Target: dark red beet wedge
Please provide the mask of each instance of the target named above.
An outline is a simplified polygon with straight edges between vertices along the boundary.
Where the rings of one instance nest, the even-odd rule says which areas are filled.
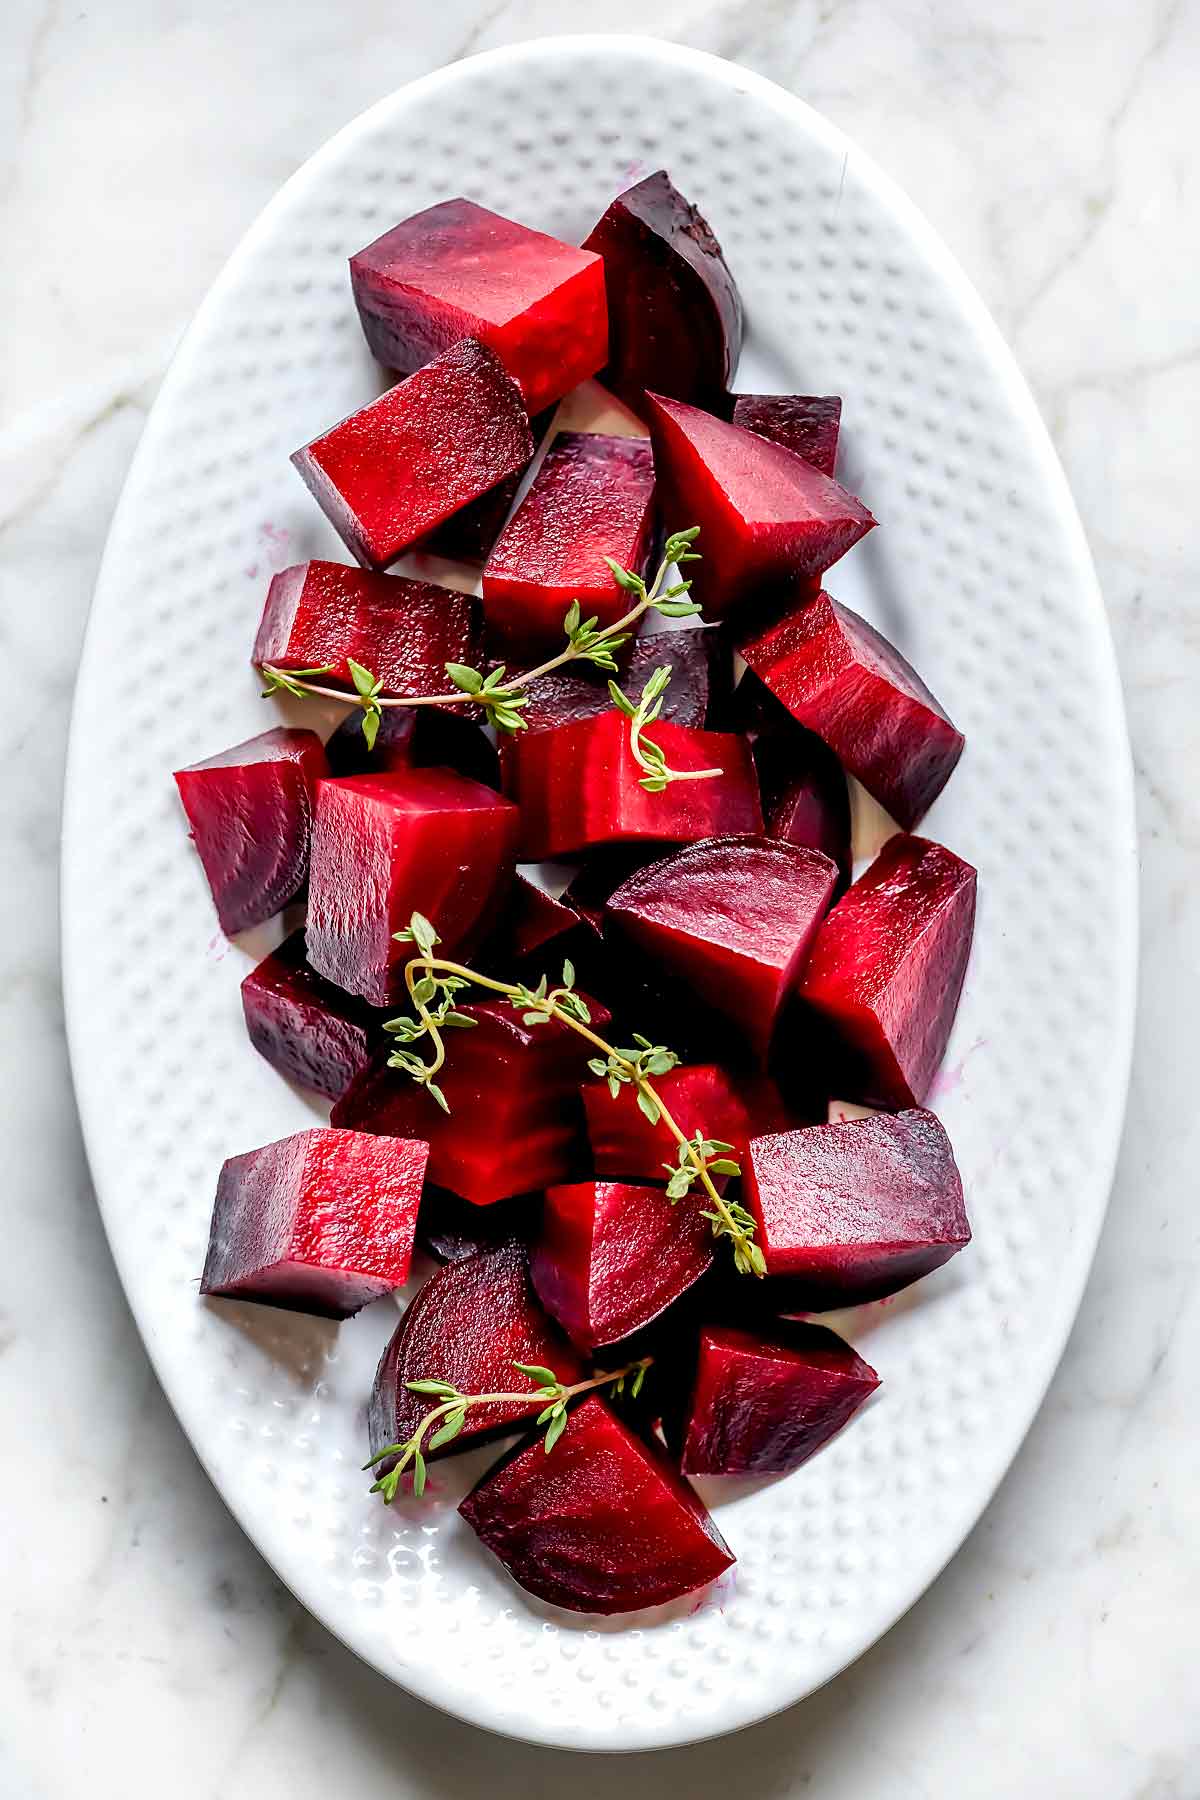
[[[845,774],[835,754],[814,734],[789,719],[786,733],[762,733],[754,741],[754,758],[759,777],[767,836],[822,852],[837,865],[839,876],[836,894],[848,887],[852,871],[850,798]]]
[[[800,722],[821,737],[894,819],[907,830],[917,823],[950,778],[966,742],[917,674],[893,646],[856,614],[823,592],[770,625],[738,639],[738,649],[751,669]]]
[[[868,1105],[903,1108],[921,1102],[927,1095],[953,1025],[971,947],[975,910],[976,870],[952,852],[927,840],[898,833],[833,909],[818,934],[797,992],[796,1038],[812,1063],[820,1067],[832,1094]]]
[[[508,476],[485,494],[453,514],[424,539],[416,548],[448,559],[478,564],[486,561],[505,524],[522,479],[533,459],[532,455],[522,469]],[[530,420],[530,429],[535,448],[540,446],[550,428],[556,408],[552,406]]]
[[[307,961],[304,931],[295,931],[242,981],[241,992],[245,1020],[251,1043],[277,1072],[302,1086],[337,1101],[353,1079],[369,1062],[381,1035],[379,1015],[315,973]]]
[[[513,1366],[516,1362],[550,1367],[567,1385],[580,1378],[579,1360],[538,1304],[529,1281],[526,1254],[521,1245],[511,1244],[450,1264],[430,1277],[409,1305],[378,1366],[368,1411],[371,1450],[376,1453],[393,1443],[407,1441],[437,1399],[407,1390],[408,1381],[437,1380],[453,1384],[463,1393],[517,1392],[533,1384]],[[424,1452],[430,1460],[475,1447],[533,1419],[528,1405],[498,1403],[468,1408],[462,1432],[446,1446]]]
[[[357,560],[367,569],[385,569],[405,548],[505,478],[525,468],[533,454],[533,441],[519,390],[491,351],[469,337],[301,449],[291,459],[326,515]]]
[[[652,394],[646,399],[663,517],[683,518],[702,527],[698,546],[703,556],[696,579],[695,595],[710,620],[747,601],[766,586],[821,575],[876,523],[860,501],[792,451],[690,406]]]
[[[700,1131],[703,1136],[732,1144],[734,1157],[743,1162],[751,1136],[784,1130],[795,1122],[771,1080],[742,1074],[734,1076],[716,1064],[687,1064],[655,1079],[655,1090],[688,1138]],[[582,1090],[589,1140],[597,1173],[602,1176],[661,1181],[665,1176],[664,1164],[677,1164],[677,1144],[664,1123],[650,1124],[629,1088],[623,1087],[614,1098],[605,1081],[586,1082]]]
[[[717,405],[736,368],[744,330],[740,297],[717,240],[702,215],[675,188],[661,169],[616,197],[584,243],[603,257],[608,300],[609,362],[600,380],[640,412],[647,387],[696,404]]]
[[[518,821],[517,809],[491,789],[444,769],[413,769],[406,772],[325,781],[319,785],[314,826],[307,937],[309,959],[316,971],[337,985],[379,1007],[393,1003],[404,991],[403,968],[413,953],[412,946],[393,940],[417,910],[434,923],[447,956],[479,939],[492,908],[501,901],[512,875]]]
[[[639,785],[644,772],[635,761],[629,743],[629,721],[612,706],[604,714],[540,732],[521,734],[506,756],[511,791],[522,811],[522,860],[569,856],[590,847],[625,842],[689,842],[723,832],[758,831],[762,822],[750,748],[739,736],[698,731],[658,720],[650,733],[673,770],[721,769],[718,778],[674,782],[665,791],[651,794]]]
[[[426,1143],[316,1128],[227,1160],[220,1173],[201,1293],[253,1301],[332,1318],[347,1318],[366,1304],[403,1284],[408,1274],[427,1153]]]
[[[817,1325],[783,1320],[772,1323],[765,1335],[724,1326],[708,1326],[700,1334],[693,1387],[681,1435],[681,1469],[688,1476],[784,1474],[798,1468],[840,1429],[880,1383],[876,1372],[835,1332]]]
[[[511,1243],[529,1243],[541,1223],[540,1196],[526,1195],[480,1207],[444,1190],[426,1183],[418,1216],[416,1234],[416,1246],[442,1264],[460,1262]]]
[[[274,728],[224,752],[173,774],[223,931],[229,936],[271,919],[301,892],[308,876],[314,787],[328,769],[320,739],[309,730]]]
[[[437,204],[400,222],[350,260],[353,292],[368,345],[381,364],[403,372],[418,369],[462,338],[476,338],[491,348],[520,387],[530,413],[538,412],[600,369],[608,353],[603,265],[597,255],[530,229],[461,197]]]
[[[348,714],[333,732],[325,747],[331,774],[338,777],[387,773],[417,768],[447,768],[496,790],[500,785],[500,761],[495,746],[471,718],[442,707],[385,708],[373,746],[368,746],[362,730],[363,715],[358,709]]]
[[[634,873],[610,898],[606,917],[654,964],[690,986],[699,999],[733,1022],[755,1055],[765,1056],[778,1018],[832,897],[838,870],[821,853],[761,837],[712,838],[676,852]]]
[[[724,651],[718,633],[704,629],[686,629],[641,636],[621,654],[621,686],[636,700],[656,668],[665,666],[671,669],[671,680],[664,695],[660,718],[691,728],[702,728],[707,721],[711,694],[720,679],[719,665]]]
[[[569,902],[555,898],[524,874],[518,873],[513,883],[507,905],[497,925],[478,954],[478,962],[498,971],[507,970],[531,957],[542,956],[548,969],[556,956],[560,967],[562,958],[556,946],[558,942],[584,925],[583,915]]]
[[[577,669],[562,668],[539,677],[522,690],[528,702],[521,715],[525,725],[523,736],[608,712],[613,705],[607,687],[600,680]]]
[[[524,499],[496,542],[482,574],[483,602],[490,639],[512,655],[529,655],[561,647],[564,617],[573,600],[578,600],[585,618],[595,616],[602,627],[612,625],[630,609],[630,596],[616,583],[604,559],[609,556],[635,573],[646,574],[655,550],[654,467],[650,443],[642,438],[564,431],[557,435]]]
[[[633,1611],[675,1600],[713,1582],[735,1560],[696,1495],[670,1466],[659,1447],[635,1434],[602,1400],[590,1395],[571,1415],[562,1437],[547,1456],[541,1434],[517,1448],[480,1482],[458,1510],[519,1585],[542,1600],[576,1612],[610,1614]]]
[[[532,1255],[531,1274],[540,1299],[578,1348],[585,1352],[618,1342],[659,1316],[709,1269],[713,1260],[713,1235],[696,1202],[671,1203],[662,1186],[590,1181],[547,1189],[541,1234]]]
[[[835,471],[842,405],[841,397],[759,394],[733,396],[732,423],[776,443],[800,456],[831,479]]]
[[[855,1304],[893,1293],[945,1263],[970,1240],[961,1180],[946,1133],[933,1113],[913,1108],[895,1115],[880,1114],[753,1139],[743,1177],[743,1198],[756,1217],[768,1277],[788,1277],[794,1302],[806,1309]]]
[[[446,1066],[439,1080],[451,1110],[448,1116],[402,1071],[387,1068],[382,1056],[354,1082],[333,1111],[333,1123],[395,1136],[413,1130],[430,1143],[429,1180],[480,1206],[571,1179],[586,1168],[586,1140],[578,1091],[590,1052],[587,1042],[560,1022],[528,1027],[508,1004],[497,1001],[464,1005],[459,1009],[476,1021],[476,1028],[449,1033]],[[595,1028],[602,1031],[610,1016],[605,1008],[588,999]]]

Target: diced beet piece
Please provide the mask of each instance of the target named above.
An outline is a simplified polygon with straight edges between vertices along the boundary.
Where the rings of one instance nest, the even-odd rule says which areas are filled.
[[[835,471],[842,405],[841,397],[756,394],[733,396],[732,423],[778,444],[800,456],[831,479]]]
[[[571,1414],[565,1431],[548,1455],[541,1434],[523,1444],[484,1477],[458,1510],[521,1587],[546,1602],[577,1612],[607,1614],[629,1612],[675,1600],[713,1582],[735,1559],[696,1495],[669,1464],[658,1445],[639,1436],[593,1394]]]
[[[449,517],[417,546],[421,551],[453,560],[481,564],[486,561],[505,524],[522,479],[533,460],[532,456],[522,469],[506,477],[490,490]],[[556,408],[550,407],[530,420],[530,429],[536,452],[549,431]]]
[[[223,931],[229,936],[273,918],[302,891],[308,876],[314,788],[328,770],[320,739],[311,731],[278,727],[173,774]]]
[[[304,930],[297,930],[258,965],[240,984],[244,1015],[251,1043],[280,1075],[336,1101],[356,1075],[367,1066],[380,1036],[380,1017],[317,974],[307,962]]]
[[[701,1000],[731,1021],[757,1056],[765,1056],[778,1018],[830,903],[837,876],[836,866],[819,852],[761,837],[714,838],[678,851],[634,873],[610,898],[606,916],[655,964],[687,983]]]
[[[518,873],[513,883],[505,910],[479,954],[479,961],[500,970],[540,954],[547,960],[557,954],[556,943],[585,924],[582,915],[570,902],[555,898],[526,875]]]
[[[408,1275],[427,1153],[425,1142],[373,1136],[350,1131],[312,1129],[227,1160],[221,1169],[200,1292],[342,1319],[403,1284]]]
[[[797,720],[818,735],[905,830],[917,823],[949,780],[966,742],[918,675],[892,645],[855,613],[822,592],[769,625],[739,639],[738,647],[745,661]]]
[[[850,797],[845,774],[836,756],[818,737],[787,716],[788,729],[782,733],[762,732],[755,740],[753,754],[759,778],[767,835],[824,853],[837,865],[839,876],[836,892],[840,894],[850,882],[852,866]]]
[[[469,337],[296,452],[291,459],[330,521],[357,560],[367,569],[382,569],[449,516],[528,464],[534,446],[520,391],[491,351]]]
[[[612,706],[604,714],[518,737],[506,757],[512,792],[522,811],[522,859],[531,861],[570,855],[597,845],[639,841],[690,842],[722,832],[756,831],[762,825],[750,747],[739,736],[695,730],[658,720],[651,733],[671,768],[679,770],[718,768],[723,773],[711,779],[678,781],[656,794],[640,786],[643,771],[635,761],[629,743],[629,721]]]
[[[319,784],[314,825],[307,936],[309,960],[318,973],[376,1006],[387,1006],[404,992],[403,967],[413,953],[412,946],[393,939],[417,910],[434,923],[447,956],[476,942],[511,879],[519,818],[515,807],[489,788],[445,769],[412,769],[406,772],[323,781]]]
[[[640,413],[647,387],[696,404],[717,405],[736,368],[743,335],[742,301],[716,238],[704,217],[674,187],[665,171],[659,170],[616,197],[586,240],[585,247],[603,255],[608,303],[609,362],[600,379]]]
[[[564,616],[574,600],[578,600],[585,618],[595,616],[605,628],[630,611],[631,598],[616,582],[604,559],[609,556],[635,573],[646,575],[655,550],[654,465],[650,443],[645,439],[570,431],[558,433],[526,496],[498,539],[482,573],[483,603],[490,638],[514,654],[529,654],[561,646]]]
[[[606,686],[597,679],[577,669],[561,668],[538,678],[522,690],[528,702],[521,715],[525,725],[522,737],[580,719],[594,717],[612,710],[612,702]],[[504,749],[510,748],[510,740],[506,739]]]
[[[766,1335],[725,1326],[707,1326],[700,1334],[694,1380],[682,1433],[681,1469],[688,1476],[784,1474],[798,1468],[840,1429],[880,1383],[877,1374],[837,1333],[818,1325],[782,1320],[772,1323]]]
[[[640,637],[621,656],[621,684],[630,697],[636,699],[655,670],[662,665],[671,668],[671,680],[663,695],[661,718],[690,728],[700,728],[705,725],[708,714],[714,662],[720,657],[720,643],[717,634],[703,629],[658,632]]]
[[[647,399],[662,515],[701,526],[698,548],[702,554],[694,592],[709,620],[748,600],[766,586],[821,575],[876,523],[860,501],[792,451],[693,407],[651,393]]]
[[[773,1082],[766,1078],[731,1073],[714,1063],[682,1065],[655,1079],[655,1090],[688,1138],[700,1131],[704,1137],[732,1143],[734,1157],[743,1162],[751,1136],[788,1129],[794,1122]],[[603,1080],[585,1082],[582,1092],[593,1159],[598,1176],[662,1181],[665,1165],[677,1163],[677,1142],[661,1120],[653,1126],[639,1107],[631,1089],[624,1087],[614,1097]]]
[[[540,1225],[541,1213],[540,1196],[524,1195],[485,1206],[476,1205],[444,1190],[426,1183],[416,1228],[416,1246],[443,1264],[460,1262],[510,1243],[528,1243]]]
[[[961,1179],[945,1130],[934,1114],[915,1107],[894,1115],[880,1114],[753,1139],[743,1177],[743,1198],[755,1217],[768,1277],[786,1277],[802,1291],[794,1297],[812,1307],[857,1304],[893,1293],[945,1263],[970,1240]]]
[[[831,1094],[871,1105],[902,1108],[923,1101],[942,1058],[957,1009],[973,935],[977,871],[944,846],[898,833],[831,911],[816,938],[797,991],[796,1036],[823,1071]]]
[[[382,1055],[354,1082],[333,1110],[333,1123],[397,1136],[412,1130],[430,1143],[429,1180],[480,1206],[576,1177],[587,1166],[580,1085],[591,1049],[585,1040],[560,1021],[528,1027],[508,1004],[494,1001],[462,1005],[459,1010],[476,1021],[475,1028],[448,1033],[447,1062],[439,1080],[451,1112],[444,1114],[429,1095],[401,1071],[388,1068]],[[594,1027],[601,1031],[610,1018],[607,1010],[589,998]]]
[[[362,730],[362,714],[357,710],[348,714],[328,739],[325,747],[331,773],[338,777],[390,773],[415,768],[447,768],[498,791],[500,784],[500,763],[496,748],[474,720],[460,713],[438,707],[384,709],[373,747],[368,746]]]

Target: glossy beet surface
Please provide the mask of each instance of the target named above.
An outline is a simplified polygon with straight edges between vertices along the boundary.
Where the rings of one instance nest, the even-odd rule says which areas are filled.
[[[650,794],[639,784],[643,774],[629,746],[629,721],[611,705],[603,714],[541,732],[521,734],[505,757],[511,792],[522,810],[521,854],[524,861],[566,856],[600,845],[640,841],[689,842],[723,832],[758,831],[762,821],[750,748],[742,737],[694,730],[658,720],[650,733],[674,770],[720,768],[723,774],[711,779],[673,782],[664,792]]]
[[[288,669],[330,668],[325,683],[352,688],[347,657],[359,662],[381,681],[385,694],[401,696],[443,693],[447,690],[446,661],[477,664],[483,651],[479,604],[470,597],[429,583],[325,561],[311,561],[280,571],[271,581],[252,656],[253,663]]]
[[[812,1306],[856,1304],[894,1292],[943,1264],[970,1240],[961,1179],[947,1135],[934,1114],[915,1108],[893,1115],[883,1113],[754,1139],[743,1177],[743,1196],[758,1221],[757,1236],[770,1276],[789,1277],[802,1290],[796,1297]]]
[[[315,973],[306,959],[304,931],[295,931],[245,978],[240,986],[247,1032],[254,1047],[281,1075],[334,1101],[340,1097],[356,1074],[366,1067],[380,1036],[378,1015]]]
[[[530,1284],[525,1250],[513,1243],[448,1265],[433,1275],[409,1305],[378,1366],[367,1414],[372,1454],[392,1443],[406,1441],[437,1399],[409,1391],[404,1384],[416,1380],[439,1380],[456,1385],[463,1393],[520,1392],[530,1383],[513,1366],[515,1362],[548,1366],[568,1384],[580,1377],[577,1357],[538,1304]],[[432,1459],[468,1449],[532,1420],[528,1406],[499,1403],[468,1408],[462,1432],[446,1446],[425,1452]]]
[[[220,1173],[201,1293],[258,1302],[343,1319],[404,1282],[408,1274],[427,1153],[426,1143],[316,1128],[227,1160]]]
[[[475,1021],[475,1028],[448,1033],[446,1067],[438,1079],[451,1109],[449,1116],[401,1071],[387,1068],[382,1057],[356,1079],[333,1112],[333,1123],[393,1135],[415,1133],[430,1142],[429,1180],[481,1206],[576,1177],[586,1168],[586,1140],[578,1091],[591,1050],[584,1039],[559,1022],[528,1027],[506,1003],[496,1001],[466,1004],[459,1009]],[[604,1007],[589,999],[594,1028],[602,1033],[610,1016]]]
[[[609,1181],[591,1181],[547,1189],[542,1229],[530,1261],[533,1281],[541,1301],[583,1352],[616,1343],[656,1318],[709,1269],[713,1259],[713,1237],[697,1202],[669,1202],[664,1187]]]
[[[540,1225],[541,1209],[540,1196],[524,1195],[485,1206],[476,1205],[426,1182],[416,1228],[416,1246],[442,1264],[456,1263],[511,1243],[529,1243]]]
[[[647,387],[696,404],[716,405],[735,371],[744,333],[741,299],[718,242],[703,216],[675,188],[661,169],[616,197],[584,243],[603,256],[608,297],[609,361],[600,380],[640,412]]]
[[[547,1456],[540,1433],[517,1449],[482,1479],[458,1510],[519,1585],[542,1600],[578,1612],[612,1615],[666,1603],[708,1585],[734,1563],[734,1557],[692,1489],[676,1474],[657,1445],[638,1436],[601,1399],[590,1395],[574,1412],[553,1451]]]
[[[797,1040],[826,1074],[830,1093],[869,1105],[904,1107],[924,1100],[943,1055],[956,1012],[970,952],[975,914],[976,870],[952,852],[927,840],[898,833],[832,910],[818,935],[798,989]]]
[[[826,476],[832,477],[835,471],[842,405],[841,397],[831,396],[822,397],[791,395],[733,395],[732,423],[778,444],[802,457]]]
[[[406,548],[458,510],[526,466],[533,453],[533,440],[519,390],[491,351],[471,339],[466,339],[295,453],[292,460],[317,501],[356,559],[368,569],[384,569]]]
[[[521,469],[506,477],[486,493],[451,515],[417,546],[420,551],[459,561],[481,564],[486,561],[505,524],[522,479],[533,459],[532,455]],[[552,406],[530,420],[530,429],[535,448],[540,446],[550,427],[556,408]]]
[[[685,1135],[692,1137],[699,1129],[705,1137],[732,1143],[734,1157],[743,1161],[751,1136],[787,1129],[793,1122],[774,1084],[766,1078],[731,1073],[712,1063],[682,1065],[655,1079],[655,1089]],[[604,1081],[590,1080],[582,1089],[590,1145],[597,1175],[659,1181],[665,1179],[664,1163],[677,1163],[677,1144],[663,1121],[651,1125],[627,1086],[613,1096]]]
[[[818,852],[761,837],[713,838],[676,852],[634,873],[610,898],[607,915],[614,927],[637,946],[646,958],[689,985],[699,999],[732,1022],[755,1054],[765,1056],[778,1017],[831,900],[838,870]]]
[[[530,413],[538,412],[599,369],[608,355],[603,266],[598,256],[516,223],[461,197],[437,204],[401,222],[350,259],[351,281],[365,336],[373,353],[385,366],[404,372],[417,369],[464,337],[479,339],[494,351],[519,386]]]
[[[750,431],[659,395],[648,395],[647,404],[663,518],[684,519],[701,527],[695,591],[706,618],[714,618],[745,602],[766,586],[818,576],[835,562],[876,523],[860,501],[796,454]]]
[[[338,777],[390,773],[416,768],[445,768],[497,790],[500,785],[500,761],[495,747],[478,724],[462,712],[433,707],[384,709],[373,747],[368,745],[362,730],[363,714],[357,710],[349,712],[326,742],[325,748],[331,774]]]
[[[404,991],[403,967],[412,955],[412,946],[393,940],[417,910],[435,923],[446,956],[477,941],[511,880],[518,821],[517,809],[491,789],[444,769],[413,769],[406,772],[325,781],[319,785],[314,825],[307,934],[309,959],[316,971],[346,990],[380,1007],[396,1001]]]
[[[647,439],[567,431],[558,433],[527,494],[497,541],[483,571],[483,601],[490,639],[514,655],[561,649],[564,615],[577,598],[585,618],[595,616],[602,627],[613,624],[630,609],[630,596],[617,585],[604,558],[610,557],[636,574],[646,574],[655,549],[654,464]]]
[[[765,628],[739,638],[738,647],[746,663],[797,719],[821,738],[905,830],[918,822],[952,774],[966,741],[902,655],[859,616],[822,592]]]
[[[687,1476],[784,1474],[800,1466],[843,1426],[880,1383],[876,1372],[835,1333],[821,1326],[782,1320],[773,1322],[764,1335],[729,1327],[709,1326],[700,1333],[694,1381],[682,1434],[681,1467]]]
[[[275,728],[211,758],[174,773],[174,777],[223,930],[228,936],[269,920],[300,893],[308,876],[314,787],[328,769],[320,739],[309,730]]]

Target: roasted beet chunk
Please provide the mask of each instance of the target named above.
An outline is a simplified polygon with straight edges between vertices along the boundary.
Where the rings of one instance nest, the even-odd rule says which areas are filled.
[[[366,569],[385,569],[403,550],[461,508],[525,466],[533,454],[533,441],[519,391],[493,353],[472,339],[466,339],[292,455],[293,463],[352,554]]]
[[[483,648],[478,603],[469,596],[427,582],[392,576],[325,561],[311,561],[285,570],[273,576],[253,651],[252,662],[286,669],[329,668],[326,683],[353,688],[346,658],[357,661],[379,678],[384,693],[400,697],[447,692],[446,662],[477,664]]]
[[[933,1113],[913,1108],[895,1115],[879,1114],[753,1139],[743,1181],[743,1194],[756,1219],[768,1277],[789,1277],[795,1303],[808,1309],[860,1303],[893,1293],[945,1263],[970,1240],[961,1180],[946,1133]]]
[[[760,685],[753,675],[744,678],[758,687],[770,705],[769,722],[753,736],[753,755],[758,774],[766,835],[822,852],[838,865],[838,893],[849,884],[852,868],[851,811],[847,777],[838,759],[816,734],[800,726]]]
[[[655,549],[653,456],[646,439],[563,431],[556,437],[523,501],[499,538],[483,571],[483,600],[490,638],[512,654],[532,654],[561,645],[564,615],[576,599],[585,618],[595,616],[602,627],[612,625],[630,609],[630,597],[615,581],[604,558],[609,557],[637,574],[646,574]]]
[[[696,1495],[670,1467],[658,1446],[641,1438],[617,1418],[604,1401],[591,1395],[571,1414],[566,1429],[548,1455],[540,1434],[515,1450],[461,1504],[459,1511],[520,1586],[544,1601],[578,1612],[608,1614],[632,1611],[672,1601],[711,1583],[735,1560]]]
[[[540,1196],[524,1195],[486,1206],[476,1205],[426,1182],[417,1223],[416,1246],[442,1264],[456,1263],[486,1252],[491,1252],[511,1243],[528,1243],[540,1224],[541,1211]]]
[[[976,870],[950,851],[927,840],[898,833],[832,910],[817,936],[799,986],[795,1036],[812,1061],[822,1069],[832,1094],[869,1105],[904,1108],[924,1100],[944,1052],[957,1008],[973,936]]]
[[[639,411],[647,388],[702,405],[717,405],[735,370],[742,342],[743,320],[740,296],[716,238],[698,209],[688,203],[661,169],[615,198],[584,244],[604,257],[609,323],[609,362],[600,379]]]
[[[917,674],[894,647],[858,615],[823,592],[766,627],[740,637],[738,647],[746,662],[797,720],[821,737],[897,822],[907,830],[919,821],[950,778],[966,741]]]
[[[500,763],[495,747],[477,723],[460,713],[438,707],[385,708],[373,745],[369,745],[363,733],[363,714],[356,709],[348,714],[328,739],[325,748],[331,774],[338,777],[390,773],[416,768],[445,768],[497,790],[500,785]]]
[[[775,1085],[766,1078],[732,1074],[712,1063],[684,1065],[654,1079],[656,1092],[688,1138],[698,1131],[705,1137],[731,1143],[734,1156],[742,1161],[751,1136],[787,1129],[792,1122]],[[678,1158],[676,1141],[662,1120],[652,1125],[626,1086],[613,1095],[604,1081],[589,1081],[582,1090],[592,1153],[598,1175],[662,1181],[665,1164],[676,1165]]]
[[[733,395],[732,422],[799,455],[828,477],[834,476],[839,435],[842,402],[839,396],[763,395]]]
[[[408,1274],[427,1153],[426,1143],[316,1128],[227,1160],[220,1173],[201,1293],[252,1301],[342,1319],[403,1283]]]
[[[525,1250],[510,1244],[445,1266],[423,1286],[408,1307],[379,1364],[369,1405],[369,1430],[372,1453],[408,1439],[437,1399],[409,1391],[407,1381],[436,1380],[456,1385],[462,1393],[521,1392],[528,1380],[513,1367],[516,1362],[549,1367],[567,1384],[580,1378],[578,1359],[539,1305],[530,1286]],[[519,1404],[499,1403],[468,1408],[462,1432],[446,1446],[424,1452],[430,1459],[467,1450],[531,1420],[530,1408]]]
[[[392,1003],[404,992],[403,971],[413,947],[395,941],[393,933],[406,928],[414,910],[433,921],[447,955],[478,940],[490,911],[511,880],[518,816],[515,807],[492,790],[445,769],[414,769],[407,772],[324,781],[319,785],[314,826],[307,935],[309,961],[331,982],[379,1007]]]
[[[505,524],[522,479],[533,459],[532,455],[528,462],[518,471],[506,477],[486,493],[453,514],[415,547],[420,551],[435,554],[448,559],[480,564],[486,561]],[[541,445],[550,427],[556,408],[552,406],[529,421],[534,447]]]
[[[229,750],[175,773],[174,777],[224,933],[231,935],[269,920],[300,893],[308,876],[314,786],[328,770],[320,739],[309,730],[274,728]]]
[[[652,394],[647,401],[662,515],[700,525],[703,560],[697,570],[695,595],[711,619],[748,600],[767,586],[820,576],[876,523],[860,501],[792,451],[698,409]]]
[[[368,1008],[316,974],[307,961],[304,931],[299,929],[245,977],[241,985],[244,1016],[252,1044],[280,1075],[336,1101],[357,1074],[366,1067],[380,1038],[380,1018]]]

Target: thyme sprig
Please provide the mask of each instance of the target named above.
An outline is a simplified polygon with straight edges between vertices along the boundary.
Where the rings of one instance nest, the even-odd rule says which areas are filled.
[[[637,702],[630,700],[614,679],[609,680],[608,689],[614,704],[630,721],[630,747],[635,761],[645,772],[639,784],[650,793],[660,793],[673,781],[710,779],[722,775],[724,770],[717,768],[681,771],[669,768],[661,747],[645,735],[645,727],[658,719],[666,689],[672,677],[670,665],[656,667],[647,681]]]

